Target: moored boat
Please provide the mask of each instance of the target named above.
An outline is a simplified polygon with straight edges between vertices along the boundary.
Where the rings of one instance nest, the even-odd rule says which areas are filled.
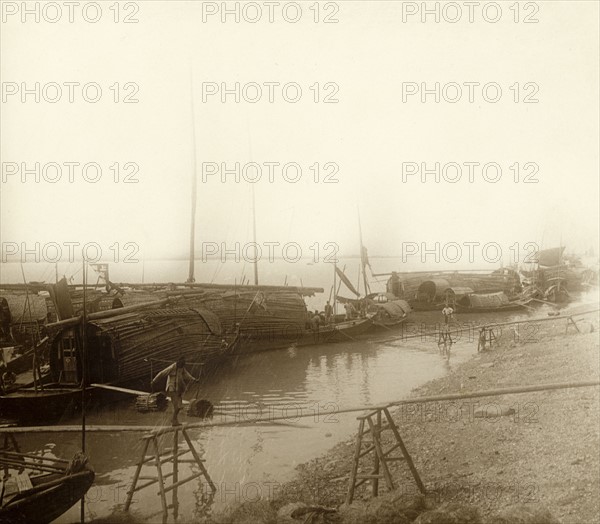
[[[58,518],[75,504],[87,493],[95,478],[95,474],[84,455],[78,453],[71,461],[34,454],[27,454],[16,451],[0,450],[0,466],[11,474],[4,477],[0,494],[0,523],[22,524],[47,523]]]
[[[407,320],[412,309],[406,300],[392,299],[386,294],[384,296],[386,300],[377,300],[382,296],[380,295],[370,300],[370,304],[368,309],[372,321],[373,329],[385,329],[389,330],[400,326]]]
[[[142,385],[142,389],[148,386],[153,375],[165,366],[181,357],[185,358],[192,373],[200,374],[200,367],[217,361],[233,353],[238,341],[238,333],[224,333],[216,315],[207,311],[188,308],[169,309],[159,308],[124,312],[119,315],[119,310],[91,315],[86,324],[85,335],[86,367],[85,372],[86,384]],[[24,421],[39,420],[55,420],[75,412],[80,405],[84,371],[82,363],[83,347],[82,321],[74,317],[47,327],[51,332],[49,344],[49,384],[38,383],[31,387],[25,387],[0,395],[0,416]],[[92,395],[96,388],[87,387]]]

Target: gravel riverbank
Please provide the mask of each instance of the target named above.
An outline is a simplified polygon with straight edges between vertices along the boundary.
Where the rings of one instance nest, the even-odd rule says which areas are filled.
[[[534,504],[546,508],[563,524],[596,523],[600,514],[600,444],[600,387],[581,388],[499,396],[449,402],[404,405],[392,414],[428,492],[428,502],[433,505],[449,502],[476,506],[484,518],[513,504]],[[597,316],[578,321],[582,334],[572,329],[565,335],[565,319],[541,323],[535,327],[505,328],[497,345],[452,370],[448,375],[415,390],[413,396],[449,394],[546,383],[571,382],[600,379],[600,366]],[[337,507],[345,501],[355,442],[354,435],[323,456],[298,467],[297,478],[285,485],[275,503],[276,508],[293,501]],[[405,461],[392,463],[392,475],[401,493],[418,493]],[[356,491],[355,501],[369,500],[370,485]],[[368,460],[361,469],[367,474],[372,462]],[[380,494],[386,491],[384,482],[380,480]]]

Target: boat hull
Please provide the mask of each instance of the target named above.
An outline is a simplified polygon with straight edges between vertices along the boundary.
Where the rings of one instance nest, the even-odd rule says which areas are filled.
[[[408,316],[403,318],[394,320],[374,320],[370,329],[369,328],[369,332],[375,332],[388,331],[401,328],[408,318]]]
[[[71,416],[79,411],[81,407],[82,397],[82,390],[75,387],[71,388],[55,384],[46,384],[43,391],[37,391],[33,388],[25,387],[0,396],[0,416],[4,419],[14,419],[24,423],[33,422],[56,422],[62,418]],[[88,399],[91,399],[92,387],[86,391]]]
[[[509,305],[494,307],[468,307],[457,305],[455,306],[458,313],[485,313],[494,312],[513,311],[526,309],[526,306],[522,304],[507,304]]]
[[[238,355],[285,348],[351,341],[356,337],[368,332],[373,322],[369,319],[357,319],[333,324],[321,325],[318,330],[296,330],[255,332],[241,335],[235,354]]]
[[[37,482],[32,479],[33,489],[29,492],[25,492],[19,495],[0,508],[0,523],[22,524],[43,523],[48,523],[58,518],[80,500],[87,492],[93,483],[95,476],[94,472],[90,470],[86,470],[70,475],[54,474],[45,476]]]

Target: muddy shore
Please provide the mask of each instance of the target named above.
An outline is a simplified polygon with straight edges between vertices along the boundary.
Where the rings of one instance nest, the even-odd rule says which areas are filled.
[[[393,416],[428,493],[428,502],[432,504],[451,503],[475,505],[483,518],[513,504],[533,504],[546,508],[563,524],[595,522],[600,514],[600,387],[581,388],[499,396],[449,402],[404,405],[393,412]],[[413,391],[414,397],[476,391],[536,384],[598,380],[600,376],[600,365],[597,315],[578,321],[581,333],[571,328],[565,334],[565,319],[541,323],[533,328],[505,328],[497,344],[454,369],[445,377],[433,381]],[[354,434],[325,455],[298,467],[296,478],[283,486],[280,495],[272,504],[277,508],[296,501],[338,508],[345,501],[355,445]],[[392,476],[400,493],[417,494],[416,485],[405,462],[391,462]],[[357,489],[354,501],[370,500],[370,485]],[[373,462],[366,456],[359,471],[369,473]],[[380,494],[386,493],[385,483],[380,481]],[[391,439],[384,438],[383,442],[390,448]]]

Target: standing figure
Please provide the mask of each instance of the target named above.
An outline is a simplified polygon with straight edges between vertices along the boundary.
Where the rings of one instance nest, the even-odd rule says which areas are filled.
[[[345,319],[348,320],[352,320],[354,317],[355,319],[356,311],[354,307],[351,303],[346,303],[344,306],[346,313]]]
[[[325,316],[325,320],[328,324],[332,321],[333,315],[333,308],[328,299],[324,309]]]
[[[441,334],[441,339],[445,344],[448,340],[450,344],[454,344],[453,343],[450,332],[450,320],[452,320],[454,312],[453,308],[446,304],[444,308],[442,309],[442,313],[444,317],[444,323],[442,327]]]
[[[313,338],[315,342],[319,342],[319,330],[321,322],[321,318],[318,311],[316,309],[311,319],[311,328],[313,331]]]
[[[152,381],[153,385],[166,376],[167,379],[165,391],[171,400],[173,405],[173,410],[172,425],[177,426],[181,425],[178,420],[178,414],[183,405],[182,396],[186,390],[188,381],[195,382],[200,382],[186,370],[185,366],[186,362],[184,357],[180,357],[176,362],[164,369],[156,375]]]
[[[442,309],[442,313],[444,317],[444,324],[447,325],[449,324],[453,317],[454,312],[453,308],[446,304],[444,308]]]

